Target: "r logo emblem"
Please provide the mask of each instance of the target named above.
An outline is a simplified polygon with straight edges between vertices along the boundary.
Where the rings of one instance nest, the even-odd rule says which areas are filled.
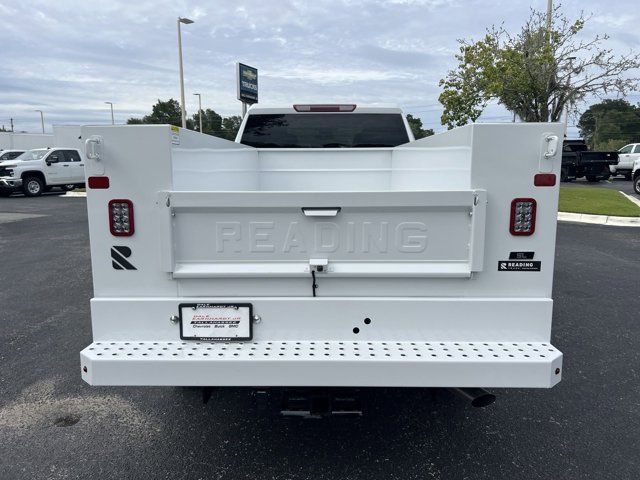
[[[127,259],[131,256],[132,252],[130,248],[126,246],[112,246],[111,251],[112,265],[114,269],[119,270],[137,270],[135,266],[130,263]]]

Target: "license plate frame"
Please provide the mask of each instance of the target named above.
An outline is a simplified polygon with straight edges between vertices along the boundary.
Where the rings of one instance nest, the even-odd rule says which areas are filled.
[[[179,303],[180,335],[181,340],[212,341],[210,342],[249,341],[253,339],[253,308],[251,303]],[[220,328],[220,335],[208,335],[204,334],[213,332],[215,328]],[[195,335],[194,333],[198,328],[202,329],[204,335]],[[236,328],[231,325],[238,325],[237,335],[229,335]],[[197,314],[202,315],[202,317],[194,319]],[[190,323],[185,328],[185,321]],[[213,328],[212,325],[220,325]]]

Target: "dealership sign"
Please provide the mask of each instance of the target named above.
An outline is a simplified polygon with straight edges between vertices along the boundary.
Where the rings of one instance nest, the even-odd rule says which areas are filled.
[[[237,63],[237,85],[238,99],[245,103],[250,104],[258,103],[258,69],[241,63]]]

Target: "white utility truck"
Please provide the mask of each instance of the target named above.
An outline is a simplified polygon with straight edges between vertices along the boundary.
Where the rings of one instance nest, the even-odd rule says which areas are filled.
[[[52,146],[54,141],[54,136],[50,134],[34,134],[5,132],[0,132],[0,151],[5,150],[25,150]]]
[[[87,198],[95,298],[90,301],[94,342],[81,352],[82,379],[93,385],[348,387],[552,387],[561,379],[562,353],[551,345],[552,288],[563,125],[554,123],[474,124],[415,141],[399,108],[361,108],[354,105],[296,105],[292,108],[251,108],[245,117],[235,143],[171,126],[86,126],[81,131],[86,143]]]

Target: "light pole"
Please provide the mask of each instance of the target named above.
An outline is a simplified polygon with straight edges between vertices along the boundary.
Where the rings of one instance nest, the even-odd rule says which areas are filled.
[[[33,111],[39,112],[41,117],[41,122],[42,132],[44,135],[45,131],[44,122],[44,118],[43,111],[41,110],[35,110]]]
[[[113,103],[108,101],[105,102],[105,104],[109,104],[110,105],[111,115],[112,125],[116,124],[115,123],[114,120],[114,116]]]
[[[201,98],[201,94],[199,93],[194,93],[195,96],[198,96],[199,102],[199,111],[198,109],[199,115],[198,113],[199,119],[199,130],[201,134],[202,132],[202,113]]]
[[[190,24],[194,23],[193,20],[186,18],[178,17],[177,21],[178,37],[179,63],[180,84],[181,94],[181,111],[182,127],[186,129],[186,119],[185,100],[184,89],[183,66],[182,52],[181,29],[181,23]]]

